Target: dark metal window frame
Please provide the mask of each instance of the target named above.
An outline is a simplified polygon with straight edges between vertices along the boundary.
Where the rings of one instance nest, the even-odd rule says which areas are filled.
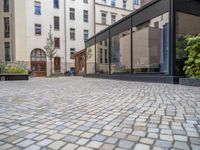
[[[196,0],[154,0],[148,4],[145,5],[139,9],[110,26],[92,37],[85,42],[85,46],[86,52],[88,47],[95,45],[95,65],[96,63],[96,44],[106,39],[109,39],[109,74],[111,74],[111,39],[113,36],[123,32],[124,31],[128,30],[132,30],[132,27],[139,25],[156,17],[163,14],[168,12],[169,14],[169,72],[168,76],[175,76],[176,74],[176,12],[181,12],[189,14],[198,15],[200,16],[200,1]],[[132,55],[133,53],[133,47],[132,40],[133,36],[131,36],[131,46],[130,44],[131,50],[131,66],[133,61]],[[87,73],[87,61],[85,61],[86,65],[85,70],[86,75]],[[85,53],[87,56],[87,52]],[[96,69],[95,71],[96,74]],[[96,64],[95,67],[96,68]]]
[[[3,8],[4,12],[9,12],[10,8],[10,0],[4,0],[3,3],[4,1]]]

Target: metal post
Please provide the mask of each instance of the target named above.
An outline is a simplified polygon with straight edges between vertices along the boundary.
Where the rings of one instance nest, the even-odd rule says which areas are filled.
[[[95,38],[95,73],[96,75],[97,69],[96,56],[96,36]]]
[[[131,19],[131,40],[130,38],[131,42],[130,44],[131,50],[130,56],[131,60],[131,74],[133,74],[133,31],[132,27],[133,29],[132,24],[132,16]]]
[[[111,48],[112,44],[111,46],[112,41],[111,43],[112,38],[111,40],[110,28],[109,30],[109,75],[111,75],[111,59],[112,61],[111,57],[112,53],[111,52]]]
[[[170,4],[169,19],[169,64],[170,62],[169,67],[169,75],[174,76],[176,75],[176,15],[175,2],[174,0],[170,0]]]
[[[85,59],[84,57],[85,65],[85,75],[87,75],[87,51],[86,42],[85,44]]]
[[[64,37],[65,41],[64,41],[65,55],[65,71],[67,71],[67,41],[66,28],[66,0],[64,0]]]

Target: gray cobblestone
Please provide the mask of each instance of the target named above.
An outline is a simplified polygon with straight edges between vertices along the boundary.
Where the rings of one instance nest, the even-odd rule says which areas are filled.
[[[32,78],[28,81],[1,82],[0,85],[0,149],[18,150],[19,149],[37,149],[42,148],[42,150],[55,149],[75,149],[80,150],[105,149],[113,149],[117,150],[130,149],[173,149],[200,149],[200,119],[199,115],[200,99],[200,89],[197,87],[190,87],[175,85],[154,83],[132,82],[95,79],[90,79],[78,77],[60,78]]]

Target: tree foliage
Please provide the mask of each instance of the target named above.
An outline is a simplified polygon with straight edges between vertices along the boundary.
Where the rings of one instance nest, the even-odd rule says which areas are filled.
[[[52,68],[53,68],[52,64],[52,60],[56,54],[57,52],[56,48],[55,47],[55,43],[54,38],[52,32],[52,28],[50,25],[50,32],[49,30],[48,36],[46,42],[46,46],[44,48],[46,52],[46,56],[49,58],[51,65],[50,72],[51,70],[51,74],[52,76],[52,71],[53,73]]]
[[[49,30],[48,36],[46,42],[46,46],[44,48],[46,52],[47,57],[51,60],[52,60],[52,59],[56,54],[57,51],[56,51],[54,38],[52,32],[52,28],[50,25],[50,32]]]
[[[200,79],[200,34],[197,36],[187,36],[187,48],[186,46],[185,50],[188,54],[188,58],[186,62],[185,63],[184,69],[185,73],[188,77]]]

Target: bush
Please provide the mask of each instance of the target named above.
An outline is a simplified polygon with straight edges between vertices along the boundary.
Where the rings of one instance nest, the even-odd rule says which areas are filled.
[[[186,46],[185,50],[188,54],[188,58],[185,62],[185,65],[183,70],[184,70],[186,75],[189,77],[193,78],[200,79],[200,34],[197,36],[187,36],[187,48]]]
[[[0,63],[0,74],[5,72],[5,69],[6,65],[2,63]]]
[[[6,66],[5,69],[5,73],[14,74],[26,74],[29,72],[25,69],[21,68],[17,66]]]

